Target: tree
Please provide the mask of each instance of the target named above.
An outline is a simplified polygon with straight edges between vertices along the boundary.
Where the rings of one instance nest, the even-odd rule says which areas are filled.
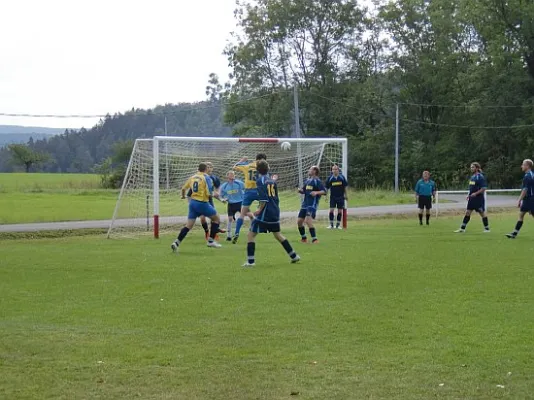
[[[50,157],[47,153],[38,152],[33,150],[29,145],[21,144],[14,144],[7,146],[11,154],[11,158],[14,163],[21,166],[24,166],[26,173],[29,173],[32,167],[40,163],[47,161]]]

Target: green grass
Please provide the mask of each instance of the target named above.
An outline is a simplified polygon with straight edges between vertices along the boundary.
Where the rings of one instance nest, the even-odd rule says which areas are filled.
[[[89,220],[103,220],[111,218],[118,198],[118,191],[99,189],[99,179],[98,175],[82,174],[25,174],[0,174],[0,224]],[[413,203],[413,195],[409,193],[403,193],[396,195],[391,192],[375,190],[350,192],[350,207],[378,205],[403,204]],[[187,215],[187,202],[180,200],[178,194],[174,192],[167,195],[161,194],[161,215]],[[120,211],[118,216],[127,218],[136,217],[144,217],[146,213],[146,194],[144,193],[135,198],[135,204],[128,206],[126,211]],[[298,210],[300,198],[296,193],[283,192],[281,196],[282,208],[287,211],[292,210]],[[225,206],[216,201],[219,212],[225,212]],[[321,208],[327,208],[327,202],[321,201]],[[150,209],[148,214],[152,214],[151,205],[151,198],[149,198]],[[131,209],[135,209],[138,214],[133,215]]]
[[[300,245],[293,227],[284,230],[302,257],[302,263],[290,266],[281,247],[268,235],[258,238],[256,268],[246,270],[240,267],[245,257],[245,243],[206,250],[198,228],[184,242],[179,256],[169,253],[170,239],[106,240],[101,237],[0,241],[0,398],[13,399],[141,398],[146,399],[456,399],[531,398],[534,391],[534,299],[531,252],[534,224],[528,220],[520,237],[513,242],[501,235],[512,228],[516,217],[505,214],[491,217],[492,234],[482,234],[479,218],[474,218],[464,235],[451,234],[461,218],[442,218],[420,228],[414,218],[353,222],[347,232],[318,229],[320,245]]]

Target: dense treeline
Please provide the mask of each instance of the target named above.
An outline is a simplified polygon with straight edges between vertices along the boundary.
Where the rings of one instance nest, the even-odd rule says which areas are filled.
[[[400,138],[400,175],[402,184],[410,188],[424,167],[431,170],[441,188],[464,187],[469,161],[481,161],[492,187],[516,187],[521,174],[517,167],[523,158],[534,156],[534,105],[534,3],[512,0],[400,0],[378,1],[372,10],[354,0],[244,0],[238,3],[235,14],[238,27],[225,51],[232,70],[229,83],[221,83],[215,73],[210,76],[207,91],[209,105],[224,104],[224,122],[235,135],[291,135],[293,131],[293,88],[298,85],[301,133],[305,136],[345,136],[350,138],[350,179],[355,186],[392,186],[394,167],[395,104],[399,104]],[[163,121],[157,110],[135,111],[107,118],[89,131],[67,132],[59,137],[30,144],[36,151],[50,153],[53,157],[43,165],[46,171],[87,171],[110,155],[113,142],[162,133]],[[221,123],[221,108],[200,109],[196,112],[187,111],[169,121],[169,132],[176,134],[231,134]]]
[[[165,118],[167,122],[167,131],[169,135],[190,136],[194,135],[211,136],[229,136],[231,129],[223,125],[222,110],[218,102],[207,101],[193,104],[185,103],[174,105],[167,105],[148,110],[133,109],[123,114],[118,114],[104,118],[97,125],[90,129],[66,130],[63,134],[40,140],[30,140],[28,145],[40,161],[33,164],[31,170],[38,170],[46,172],[92,172],[97,164],[103,163],[108,157],[115,156],[117,143],[126,143],[138,138],[150,137],[165,134]],[[9,148],[0,149],[0,172],[8,172],[22,168],[26,169],[24,163],[18,162]]]

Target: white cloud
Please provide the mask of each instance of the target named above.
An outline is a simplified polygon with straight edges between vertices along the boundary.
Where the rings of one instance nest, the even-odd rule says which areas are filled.
[[[235,27],[233,16],[234,0],[153,0],[149,1],[115,0],[19,0],[3,2],[0,10],[0,113],[60,114],[102,114],[128,110],[132,107],[148,108],[160,104],[202,100],[209,73],[216,72],[224,79],[229,71],[226,60],[222,52],[230,33]],[[0,117],[0,124],[69,127],[92,126],[95,120]]]

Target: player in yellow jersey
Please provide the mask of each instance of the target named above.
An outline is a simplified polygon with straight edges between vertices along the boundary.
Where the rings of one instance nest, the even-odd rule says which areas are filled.
[[[258,173],[256,169],[256,162],[260,160],[266,160],[267,158],[265,154],[261,153],[256,155],[256,161],[249,161],[245,158],[243,158],[232,168],[235,170],[242,173],[244,177],[245,190],[240,215],[236,223],[236,230],[233,238],[232,243],[236,244],[239,237],[240,230],[244,222],[244,217],[249,214],[251,204],[255,201],[259,201],[256,180],[258,176]]]
[[[207,168],[206,163],[199,163],[198,172],[188,180],[188,187],[191,191],[191,198],[189,202],[189,208],[188,219],[185,227],[180,232],[176,240],[171,245],[172,251],[177,252],[180,245],[194,225],[197,218],[203,215],[211,219],[211,223],[210,236],[208,240],[208,247],[218,248],[222,246],[215,241],[215,237],[219,230],[220,218],[215,208],[211,205],[209,201],[213,191],[213,183],[210,177],[206,174]]]

